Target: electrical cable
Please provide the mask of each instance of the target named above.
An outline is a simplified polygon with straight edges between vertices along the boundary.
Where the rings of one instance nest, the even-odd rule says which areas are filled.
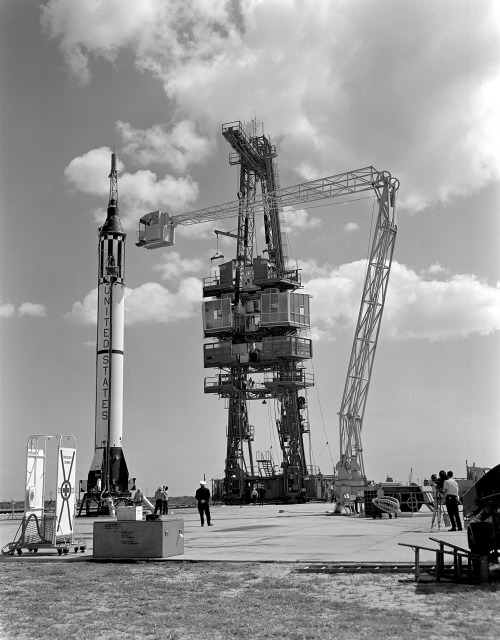
[[[124,358],[126,377],[126,381],[128,401],[128,436],[129,450],[127,456],[129,466],[133,469],[132,451],[133,453],[132,438],[132,407],[131,394],[130,371],[130,345],[128,341],[127,332],[125,323],[124,330],[124,352],[128,354],[128,357]]]

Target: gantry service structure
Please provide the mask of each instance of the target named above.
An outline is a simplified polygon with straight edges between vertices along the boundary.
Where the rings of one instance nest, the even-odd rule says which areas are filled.
[[[227,449],[224,478],[225,500],[244,498],[252,486],[264,480],[272,490],[271,497],[299,498],[307,488],[306,481],[318,471],[307,466],[303,435],[309,431],[305,390],[314,384],[313,376],[305,371],[304,361],[312,357],[312,341],[299,335],[310,326],[309,295],[297,292],[301,285],[299,270],[290,266],[283,226],[283,208],[372,190],[378,201],[378,214],[367,266],[362,298],[340,411],[340,460],[337,466],[335,490],[338,500],[366,483],[361,436],[364,414],[391,266],[396,234],[395,207],[399,182],[387,172],[379,172],[371,166],[285,188],[279,186],[274,147],[267,136],[246,133],[239,121],[222,125],[222,134],[233,148],[229,164],[240,164],[238,200],[196,211],[173,216],[161,211],[149,213],[140,219],[137,245],[151,249],[174,245],[176,227],[238,216],[237,233],[215,232],[236,238],[236,258],[219,266],[219,275],[205,278],[203,284],[204,306],[204,336],[211,341],[204,345],[204,365],[220,369],[217,377],[205,379],[205,391],[228,399]],[[249,423],[247,401],[273,399],[277,406],[276,425],[281,448],[282,462],[277,468],[267,455],[257,453],[256,468],[251,445],[255,431]],[[266,257],[255,256],[254,230],[256,212],[263,214]],[[248,447],[248,463],[244,454],[244,443]]]

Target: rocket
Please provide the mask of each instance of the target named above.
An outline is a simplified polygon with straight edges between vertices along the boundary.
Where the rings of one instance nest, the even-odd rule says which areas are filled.
[[[107,216],[104,224],[98,231],[98,303],[97,326],[96,363],[95,447],[94,456],[88,476],[87,492],[101,494],[120,495],[128,491],[129,475],[122,448],[123,424],[123,373],[124,351],[124,310],[125,234],[119,217],[116,154],[112,153],[111,159],[110,188]]]

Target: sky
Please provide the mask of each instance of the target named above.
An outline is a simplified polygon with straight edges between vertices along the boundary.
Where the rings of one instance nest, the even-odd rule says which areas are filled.
[[[104,223],[109,189],[110,153],[116,149],[120,214],[126,233],[126,312],[124,384],[124,452],[130,473],[150,495],[159,484],[168,484],[171,495],[192,495],[201,478],[220,477],[224,470],[227,414],[223,401],[203,392],[204,379],[216,371],[203,368],[202,279],[216,272],[216,250],[232,259],[236,250],[230,237],[217,240],[213,230],[235,230],[235,219],[177,228],[175,247],[150,251],[135,246],[139,218],[149,211],[164,210],[176,215],[236,199],[239,171],[227,161],[232,150],[221,135],[221,124],[240,120],[248,132],[266,133],[277,147],[280,185],[284,187],[373,165],[400,180],[397,213],[398,235],[362,432],[365,469],[369,480],[421,480],[444,468],[464,478],[467,463],[490,467],[500,463],[500,261],[498,256],[500,184],[500,4],[494,0],[237,0],[92,0],[3,0],[0,5],[0,429],[0,499],[23,498],[27,439],[32,434],[71,434],[77,439],[77,479],[86,479],[93,453],[94,437],[97,271],[97,230]],[[292,257],[299,265],[305,293],[311,294],[314,388],[308,391],[311,463],[329,475],[339,459],[339,412],[360,302],[374,206],[370,193],[362,198],[313,204],[284,212]],[[255,427],[254,450],[278,452],[273,412],[259,403],[250,403],[250,421]]]

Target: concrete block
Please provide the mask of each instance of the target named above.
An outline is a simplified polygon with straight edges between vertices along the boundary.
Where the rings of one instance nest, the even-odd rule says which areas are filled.
[[[166,558],[172,556],[184,554],[184,520],[175,518],[166,518],[159,521],[138,521],[94,522],[93,537],[93,558],[112,559],[127,558],[131,559],[152,558]]]

